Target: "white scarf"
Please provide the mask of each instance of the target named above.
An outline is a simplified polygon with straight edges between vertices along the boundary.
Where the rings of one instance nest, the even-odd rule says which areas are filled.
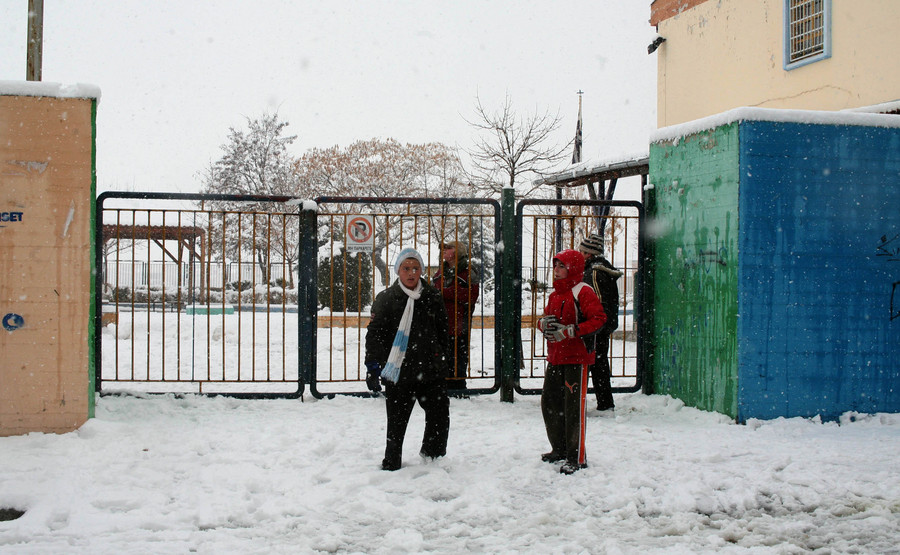
[[[401,318],[389,355],[387,363],[381,374],[382,379],[392,383],[397,383],[399,376],[401,367],[405,356],[408,343],[414,308],[414,301],[420,298],[423,287],[421,279],[420,279],[415,289],[411,290],[398,281],[401,288],[408,296],[407,303]]]

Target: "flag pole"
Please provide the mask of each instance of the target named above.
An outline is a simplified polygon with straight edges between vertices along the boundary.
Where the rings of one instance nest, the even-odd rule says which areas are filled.
[[[578,115],[575,134],[573,155],[571,161],[573,165],[581,163],[582,159],[582,95],[584,94],[582,90],[578,90],[576,94],[578,95]],[[563,250],[562,227],[562,206],[557,204],[556,213],[556,252]],[[562,200],[562,187],[557,184],[556,191],[556,200]]]
[[[582,163],[582,99],[583,91],[577,91],[578,97],[578,115],[572,160],[572,164]]]

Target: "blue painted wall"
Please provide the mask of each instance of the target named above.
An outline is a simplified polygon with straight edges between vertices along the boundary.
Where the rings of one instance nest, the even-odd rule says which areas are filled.
[[[814,415],[833,420],[846,411],[873,412],[900,412],[900,129],[758,121],[740,122],[740,168],[738,302],[738,419]]]

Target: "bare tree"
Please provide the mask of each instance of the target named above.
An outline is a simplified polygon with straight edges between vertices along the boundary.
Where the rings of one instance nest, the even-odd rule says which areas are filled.
[[[223,154],[220,159],[210,164],[204,175],[202,192],[245,195],[292,195],[297,189],[297,182],[292,170],[293,158],[287,150],[297,136],[284,136],[288,122],[279,120],[278,114],[265,113],[256,119],[247,118],[248,131],[230,128],[227,142],[221,146]],[[272,264],[283,264],[292,268],[296,260],[298,234],[296,218],[284,213],[285,208],[281,203],[261,202],[211,202],[204,208],[220,212],[211,217],[210,226],[226,247],[220,255],[242,259],[244,250],[251,251],[265,282],[269,282]],[[293,275],[288,281],[293,285]]]
[[[293,163],[293,172],[302,194],[313,198],[317,196],[372,197],[381,198],[414,196],[436,198],[467,196],[463,169],[455,150],[440,143],[402,144],[391,138],[358,141],[348,146],[309,150]],[[362,210],[383,214],[386,223],[376,229],[373,262],[382,275],[387,275],[388,264],[382,257],[382,251],[404,231],[402,221],[418,214],[426,215],[432,209],[448,210],[446,205],[429,206],[411,205],[405,214],[397,214],[382,204],[369,202],[365,204],[328,205],[328,209],[338,213],[353,213]],[[342,221],[337,219],[338,225],[328,224],[320,232],[320,237],[343,237]],[[428,226],[417,231],[427,238]],[[436,224],[431,229],[440,229]]]
[[[504,185],[513,188],[523,183],[525,175],[531,174],[535,177],[542,177],[552,171],[553,167],[568,157],[567,152],[573,141],[561,146],[552,142],[552,135],[560,127],[561,117],[548,112],[520,117],[513,108],[511,99],[507,94],[502,108],[489,113],[477,96],[474,121],[465,120],[478,131],[481,137],[470,152],[473,169],[473,182],[482,189],[498,195]],[[535,184],[526,190],[516,189],[517,196],[527,195],[537,189]]]

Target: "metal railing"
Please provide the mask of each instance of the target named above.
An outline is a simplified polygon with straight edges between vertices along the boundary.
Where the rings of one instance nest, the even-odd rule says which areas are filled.
[[[605,257],[624,274],[618,281],[619,297],[619,328],[611,334],[608,353],[612,375],[613,392],[627,392],[640,390],[642,364],[639,345],[640,316],[639,267],[642,256],[640,226],[643,213],[642,204],[630,201],[550,200],[526,200],[519,203],[517,210],[517,231],[521,242],[519,246],[521,275],[519,296],[523,306],[520,322],[522,336],[519,393],[539,393],[546,366],[546,343],[535,327],[536,320],[541,317],[552,287],[552,257],[562,249],[578,249],[581,239],[599,231],[598,227],[604,230]],[[608,214],[598,218],[595,208],[609,207]],[[562,207],[561,214],[549,208]]]
[[[467,381],[471,392],[490,393],[501,387],[501,342],[514,341],[518,352],[516,388],[521,394],[538,392],[546,365],[545,344],[532,325],[541,314],[552,283],[549,264],[559,245],[574,249],[582,237],[597,230],[592,208],[599,204],[614,208],[606,217],[607,257],[626,274],[620,282],[620,329],[613,335],[610,348],[614,391],[634,391],[640,387],[639,331],[639,232],[641,205],[609,201],[565,201],[565,214],[554,214],[546,208],[560,201],[522,201],[516,218],[520,257],[511,270],[503,270],[500,203],[479,199],[361,198],[320,197],[311,211],[299,200],[288,197],[135,193],[105,193],[97,199],[97,300],[95,382],[98,391],[189,392],[243,396],[301,396],[307,387],[313,395],[365,394],[365,331],[374,297],[393,282],[392,260],[405,246],[418,249],[427,263],[426,278],[433,277],[441,262],[440,242],[450,240],[461,242],[479,279],[480,293],[472,318]],[[348,253],[348,226],[361,215],[373,226],[372,249]],[[511,309],[498,309],[503,283],[519,283]],[[500,320],[514,317],[516,332],[504,338]]]
[[[95,376],[97,391],[188,392],[260,396],[301,396],[296,348],[297,329],[296,312],[297,293],[294,282],[297,246],[298,210],[290,197],[219,195],[171,195],[156,193],[104,193],[96,200],[100,223],[96,232],[99,305]]]
[[[326,233],[319,233],[319,253],[326,253],[339,262],[324,268],[320,265],[317,277],[319,307],[316,326],[315,381],[309,384],[314,395],[365,392],[364,339],[371,304],[377,294],[392,284],[395,278],[392,268],[395,256],[406,247],[418,249],[426,264],[422,277],[430,280],[441,267],[441,241],[458,241],[465,245],[472,270],[478,276],[480,292],[474,311],[469,344],[470,353],[466,379],[471,392],[495,392],[498,386],[497,361],[493,327],[498,265],[495,232],[499,225],[499,203],[493,200],[450,198],[442,199],[321,197],[316,200],[318,211],[316,227]],[[349,223],[360,213],[370,217],[374,230],[373,251],[344,257],[345,234],[330,231],[347,229]]]

